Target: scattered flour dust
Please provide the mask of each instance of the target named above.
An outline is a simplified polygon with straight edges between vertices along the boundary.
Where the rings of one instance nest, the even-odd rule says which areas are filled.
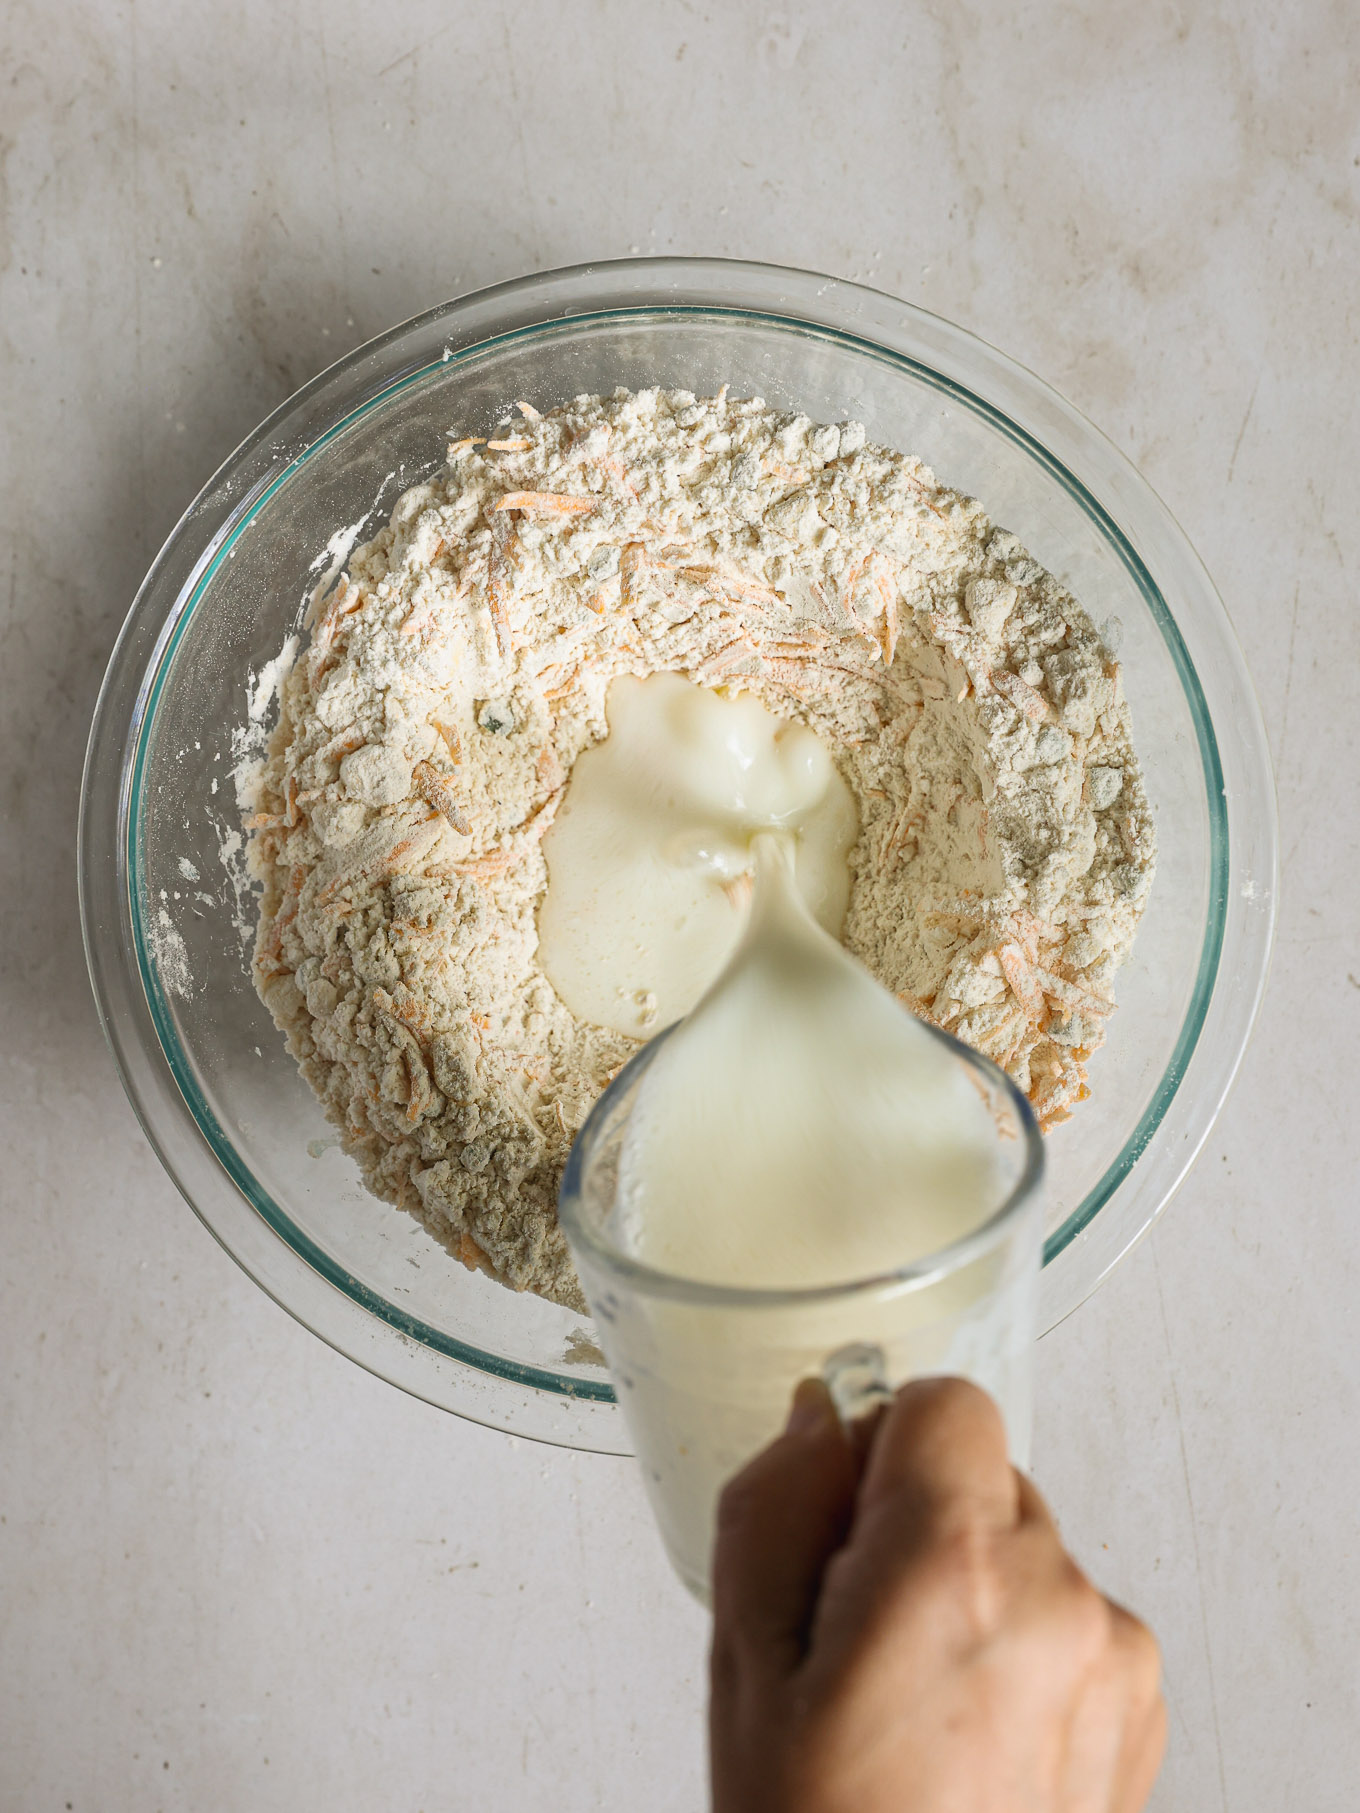
[[[164,987],[171,993],[186,999],[194,993],[194,982],[187,947],[167,908],[161,905],[149,927],[151,945],[155,952],[157,973]]]
[[[843,941],[904,1002],[1004,1065],[1050,1128],[1087,1094],[1085,1062],[1104,1037],[1115,971],[1128,950],[1152,880],[1155,842],[1116,664],[1080,605],[971,499],[945,488],[919,460],[867,444],[860,424],[821,425],[744,400],[655,391],[587,397],[544,415],[525,402],[492,440],[454,440],[442,475],[401,495],[387,524],[317,586],[303,652],[288,644],[252,685],[256,723],[277,691],[280,713],[262,762],[243,744],[239,775],[253,875],[263,886],[253,968],[259,991],[373,1191],[413,1212],[463,1262],[579,1309],[583,1303],[554,1209],[570,1140],[635,1042],[572,1016],[537,963],[536,910],[547,880],[541,844],[577,755],[606,735],[605,694],[614,677],[673,670],[702,685],[749,690],[771,711],[807,724],[829,743],[861,813]]]

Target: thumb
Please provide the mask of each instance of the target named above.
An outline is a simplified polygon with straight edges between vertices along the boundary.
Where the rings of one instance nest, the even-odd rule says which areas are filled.
[[[862,1462],[843,1431],[827,1388],[819,1379],[805,1379],[797,1388],[786,1430],[731,1480],[720,1497],[713,1565],[714,1671],[715,1683],[728,1665],[778,1676],[788,1675],[803,1657],[826,1565],[845,1539],[851,1521]]]

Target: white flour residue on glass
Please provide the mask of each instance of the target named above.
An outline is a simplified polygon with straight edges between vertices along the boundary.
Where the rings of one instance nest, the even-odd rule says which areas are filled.
[[[377,502],[375,498],[375,503],[361,516],[349,525],[336,530],[329,539],[324,549],[314,558],[309,567],[309,574],[323,571],[327,574],[338,574],[342,569],[360,534],[374,512]],[[394,477],[395,473],[388,473],[379,492],[379,497]]]
[[[151,932],[151,943],[160,980],[167,992],[185,998],[192,994],[194,986],[187,948],[167,908],[163,906],[158,910]]]
[[[297,655],[300,638],[295,634],[287,638],[277,656],[249,672],[247,682],[247,722],[232,730],[233,781],[238,809],[245,814],[255,810],[265,756],[270,710]]]
[[[255,892],[248,869],[245,839],[240,830],[227,824],[213,814],[212,823],[218,846],[218,858],[232,892],[232,923],[243,953],[249,953],[254,941],[256,915]]]
[[[370,505],[361,516],[332,534],[323,549],[311,562],[308,569],[309,574],[321,574],[315,584],[304,594],[297,618],[299,625],[312,622],[319,610],[322,601],[343,573],[350,554],[363,531],[378,511],[384,496],[397,477],[397,470],[388,472],[379,486]]]

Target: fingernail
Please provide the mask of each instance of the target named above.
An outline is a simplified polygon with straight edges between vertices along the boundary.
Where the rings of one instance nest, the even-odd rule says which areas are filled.
[[[796,1435],[810,1434],[835,1421],[835,1410],[829,1393],[823,1381],[817,1378],[807,1378],[800,1381],[795,1391],[790,1412],[785,1427],[785,1434]]]

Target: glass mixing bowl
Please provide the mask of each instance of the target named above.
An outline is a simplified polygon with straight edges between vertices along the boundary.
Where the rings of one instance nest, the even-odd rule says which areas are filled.
[[[83,923],[93,988],[123,1083],[161,1160],[201,1219],[258,1283],[308,1327],[377,1374],[459,1414],[527,1436],[612,1452],[627,1443],[590,1325],[572,1313],[465,1271],[409,1217],[367,1195],[254,992],[246,964],[251,904],[241,885],[232,772],[255,678],[294,631],[338,529],[379,526],[399,491],[441,467],[448,432],[485,433],[519,397],[545,409],[580,393],[658,385],[711,393],[723,384],[821,420],[862,419],[872,439],[922,456],[945,482],[972,493],[1075,593],[1118,649],[1160,843],[1159,871],[1104,1049],[1091,1062],[1092,1098],[1050,1138],[1044,1327],[1077,1305],[1155,1220],[1203,1143],[1239,1063],[1264,984],[1275,907],[1273,783],[1257,703],[1219,598],[1171,514],[1111,444],[1037,378],[958,328],[891,297],[812,274],[735,262],[658,259],[570,269],[499,286],[436,308],[349,355],[283,405],[232,455],[188,510],[153,564],[115,648],[95,714],[83,783],[80,864]]]

